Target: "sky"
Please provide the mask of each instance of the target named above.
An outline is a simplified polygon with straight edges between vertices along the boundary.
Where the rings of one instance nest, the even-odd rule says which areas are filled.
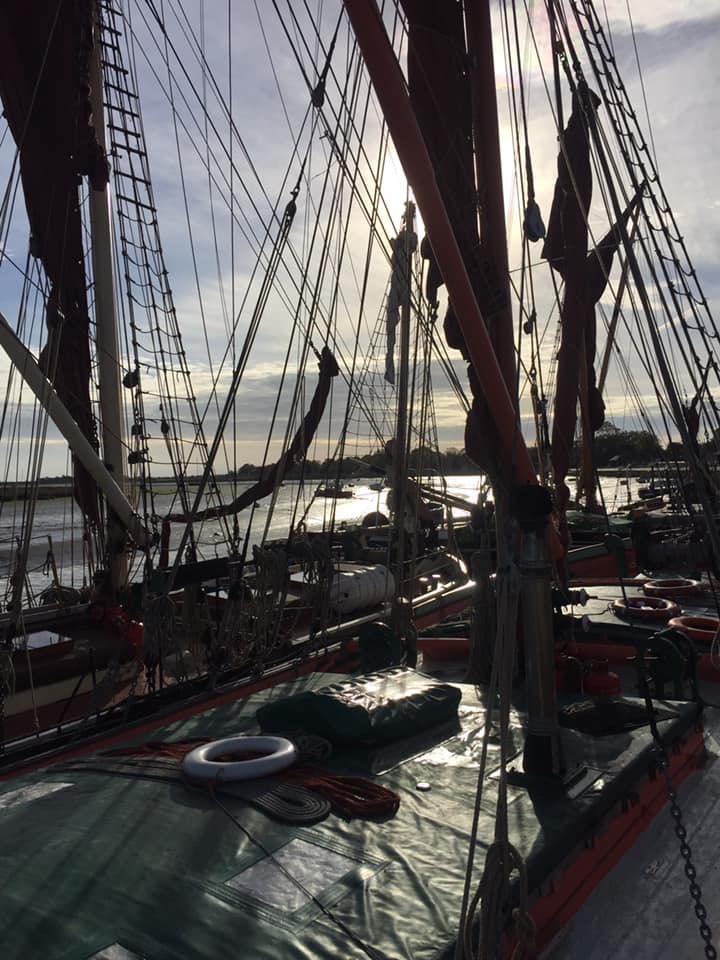
[[[359,117],[368,80],[355,72],[345,23],[341,23],[330,69],[324,119],[310,108],[307,78],[315,78],[323,62],[301,4],[263,2],[164,3],[166,37],[160,33],[145,2],[125,3],[130,30],[161,241],[199,410],[207,408],[206,430],[212,436],[219,412],[209,393],[216,377],[223,399],[254,318],[260,321],[237,401],[234,430],[225,431],[227,462],[261,462],[280,383],[284,383],[268,455],[274,458],[296,421],[287,423],[298,365],[308,370],[297,404],[306,403],[314,387],[316,362],[304,354],[304,331],[311,327],[314,348],[330,341],[344,371],[353,368],[354,330],[362,317],[358,356],[366,355],[371,334],[382,324],[382,305],[389,273],[385,237],[396,230],[408,188],[391,147],[383,182],[378,231],[386,247],[376,241],[369,259],[367,211],[372,205],[372,183],[360,183],[354,204],[338,158],[344,142],[368,154],[360,169],[366,175],[379,149],[380,120],[374,100],[370,102],[362,135],[341,110],[341,133],[332,134],[341,85],[357,98]],[[720,79],[720,3],[701,0],[684,6],[668,0],[606,1],[598,11],[611,32],[615,56],[644,130],[649,130],[662,181],[712,310],[720,306],[720,190],[716,173],[720,134],[716,97]],[[529,33],[522,27],[521,36],[536,194],[547,221],[555,176],[557,143]],[[497,8],[496,78],[503,125],[501,134],[511,262],[518,265],[517,181],[513,177],[513,138],[505,116],[510,79],[505,68]],[[463,447],[464,416],[436,361],[432,367],[440,447]],[[281,213],[299,175],[298,210],[270,290],[262,286],[278,231],[277,221],[265,232],[274,212]],[[607,417],[626,429],[641,425],[626,382],[612,370],[606,394]],[[550,323],[541,355],[548,372],[554,348],[548,269],[534,269],[540,324]],[[0,309],[14,325],[18,318],[19,273],[6,261],[0,269]],[[366,401],[373,397],[388,430],[390,399],[381,382],[382,350],[378,345],[364,388]],[[346,389],[339,382],[334,389],[331,415],[312,454],[326,457],[345,409]],[[327,2],[309,6],[326,48],[335,30],[340,5]],[[66,472],[65,445],[50,429],[43,467],[46,476]],[[6,251],[17,264],[25,262],[27,230],[19,214],[8,237]],[[359,452],[378,443],[357,414],[348,445]],[[648,418],[657,423],[656,405],[640,368],[630,359]],[[147,376],[146,412],[156,433],[160,417],[153,379]],[[542,5],[537,4],[532,24],[542,54],[548,47]],[[306,262],[308,291],[317,283],[319,297],[308,292],[299,306],[294,289]],[[600,237],[608,227],[601,202],[591,210],[591,229]],[[337,286],[319,253],[327,243],[330,264],[344,260]],[[7,138],[0,149],[0,174],[5,179],[13,156]],[[326,227],[335,185],[342,185],[333,227]],[[523,430],[531,442],[531,420],[526,399],[522,402]],[[162,445],[155,441],[152,455],[162,463]],[[199,47],[212,71],[199,68]],[[40,333],[30,337],[30,348],[37,353]],[[254,272],[261,246],[262,269]]]

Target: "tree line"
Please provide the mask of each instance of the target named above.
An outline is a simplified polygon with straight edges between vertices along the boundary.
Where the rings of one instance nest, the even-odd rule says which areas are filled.
[[[671,443],[664,449],[655,435],[648,431],[620,429],[607,421],[595,436],[593,449],[596,466],[643,466],[668,457],[683,460],[682,444]],[[339,460],[318,460],[308,459],[294,467],[288,474],[288,480],[348,480],[361,477],[384,477],[388,463],[383,449],[359,456],[347,456]],[[419,447],[409,451],[408,462],[410,472],[443,475],[477,475],[478,467],[463,449],[451,447],[442,452],[432,451],[428,448]],[[237,471],[237,479],[254,480],[260,476],[261,467],[246,462]],[[581,451],[578,443],[575,453],[575,466],[580,464]],[[530,447],[531,456],[535,456],[536,448]]]

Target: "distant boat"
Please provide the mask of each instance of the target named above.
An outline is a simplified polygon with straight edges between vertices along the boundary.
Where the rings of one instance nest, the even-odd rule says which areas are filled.
[[[319,487],[315,493],[315,497],[321,497],[333,499],[351,499],[354,495],[353,490],[348,489],[341,487]]]

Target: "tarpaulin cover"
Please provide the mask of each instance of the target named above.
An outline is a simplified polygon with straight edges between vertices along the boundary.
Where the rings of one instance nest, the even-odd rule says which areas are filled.
[[[145,960],[227,960],[232,957],[272,960],[399,958],[436,960],[450,949],[456,935],[468,849],[485,712],[472,685],[464,685],[459,715],[461,730],[446,740],[410,750],[376,781],[400,795],[399,812],[383,822],[333,817],[311,828],[282,825],[232,796],[213,797],[207,792],[136,776],[78,769],[79,758],[0,783],[0,940],[3,960],[86,960],[114,943]],[[578,795],[508,786],[510,839],[527,859],[531,891],[619,805],[652,759],[649,733],[644,729],[591,741],[572,731],[562,732],[569,765],[575,763],[582,749],[586,763],[600,773],[590,788]],[[153,729],[134,740],[220,738],[256,730],[256,709],[281,697],[327,685],[328,675],[317,675]],[[490,775],[484,785],[477,855],[479,864],[494,836],[497,781]],[[332,769],[349,774],[370,775],[367,752],[343,751],[331,758]],[[694,711],[674,704],[680,716],[659,724],[667,738],[692,728]],[[521,747],[521,716],[512,714],[513,747]],[[498,765],[498,743],[491,738],[489,771]]]
[[[272,732],[302,730],[323,736],[334,742],[382,742],[412,735],[442,723],[456,716],[461,694],[457,686],[439,682],[410,669],[392,668],[342,681],[314,691],[308,691],[261,707],[256,717],[263,731]]]

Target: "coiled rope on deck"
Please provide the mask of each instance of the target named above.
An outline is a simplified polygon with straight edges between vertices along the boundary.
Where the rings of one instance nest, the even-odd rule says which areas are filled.
[[[294,787],[318,795],[328,802],[335,813],[349,820],[355,817],[389,817],[394,815],[399,808],[400,798],[396,793],[366,778],[332,773],[313,764],[301,760],[283,770],[273,774],[272,780],[287,787]],[[165,741],[153,740],[137,745],[112,749],[104,752],[104,756],[175,759],[179,764],[188,753],[200,745],[211,742],[209,737],[181,741]],[[217,762],[231,762],[258,756],[249,752],[240,754],[234,753],[215,758]],[[194,781],[193,786],[206,786],[212,794],[216,781]],[[289,796],[286,788],[283,792],[285,799]],[[306,748],[310,738],[305,736]]]

